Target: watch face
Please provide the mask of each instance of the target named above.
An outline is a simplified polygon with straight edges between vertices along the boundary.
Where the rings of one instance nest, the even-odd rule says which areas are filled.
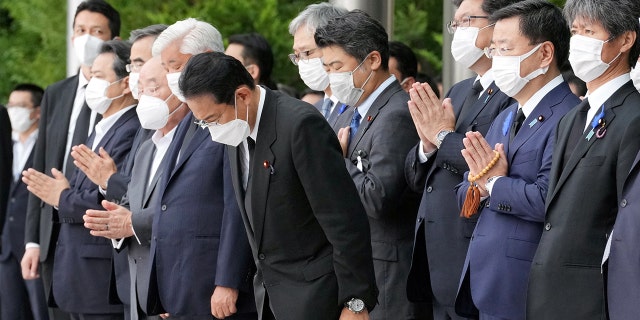
[[[364,308],[365,306],[363,301],[359,299],[352,299],[350,302],[350,308],[355,312],[360,312],[365,309]]]

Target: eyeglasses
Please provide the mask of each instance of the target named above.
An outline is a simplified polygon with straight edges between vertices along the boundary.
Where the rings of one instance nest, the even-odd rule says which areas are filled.
[[[458,21],[454,20],[450,21],[447,25],[447,29],[450,34],[454,34],[458,27],[459,28],[466,28],[470,27],[472,19],[487,19],[490,17],[488,16],[479,16],[469,15],[471,16],[467,16],[463,17],[462,21]]]
[[[504,48],[499,48],[485,47],[483,51],[484,51],[484,54],[487,58],[491,59],[496,56],[502,56],[514,49]]]
[[[293,53],[288,55],[289,58],[294,65],[298,65],[298,63],[301,59],[304,60],[308,60],[310,55],[318,49],[317,47],[306,51],[301,52],[298,54]]]
[[[204,120],[197,120],[193,123],[199,126],[203,129],[205,129],[211,126],[218,126],[220,125],[217,120],[213,122],[208,122]]]
[[[137,61],[126,65],[126,70],[128,73],[135,72],[139,72],[141,68],[144,64],[145,63],[141,61]]]

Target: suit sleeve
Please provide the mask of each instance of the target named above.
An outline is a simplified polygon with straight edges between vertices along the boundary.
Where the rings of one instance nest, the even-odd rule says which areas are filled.
[[[12,176],[12,156],[13,154],[11,136],[11,125],[7,111],[4,107],[0,106],[0,175],[0,200],[0,230],[2,230],[5,218],[7,203]]]
[[[434,163],[435,156],[430,157],[425,163],[421,163],[419,159],[418,152],[418,148],[420,147],[420,143],[419,143],[411,149],[407,155],[405,162],[405,177],[407,184],[412,191],[417,193],[421,193],[424,191],[427,175]]]
[[[346,166],[354,182],[363,204],[368,215],[373,218],[383,218],[387,215],[394,213],[399,204],[397,203],[406,188],[406,180],[404,176],[404,169],[407,153],[418,140],[417,132],[411,119],[407,108],[387,111],[386,116],[382,110],[377,120],[380,125],[376,128],[370,127],[367,133],[372,137],[371,148],[366,158],[370,162],[362,172],[357,166],[357,159],[352,157],[345,159]],[[386,106],[390,108],[394,106]]]
[[[254,263],[252,258],[251,251],[244,225],[233,188],[229,158],[226,154],[226,148],[223,148],[224,153],[223,158],[223,178],[224,208],[222,222],[215,280],[216,286],[228,287],[238,289],[247,287],[246,285],[251,278]]]
[[[375,306],[377,299],[377,292],[373,270],[371,242],[368,219],[354,185],[345,168],[341,150],[335,134],[320,114],[304,116],[300,121],[296,121],[290,138],[292,142],[291,148],[295,168],[315,216],[333,248],[334,269],[339,287],[339,300],[336,302],[339,306],[354,296],[362,299],[370,310]],[[322,167],[322,172],[318,171]]]
[[[128,185],[131,177],[119,172],[114,173],[108,180],[108,184],[106,194],[103,198],[109,201],[121,202],[123,198],[124,198],[126,194],[128,189]]]

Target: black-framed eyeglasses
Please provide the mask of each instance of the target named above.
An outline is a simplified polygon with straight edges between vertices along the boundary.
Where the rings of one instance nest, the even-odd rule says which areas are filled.
[[[318,49],[317,47],[315,48],[298,53],[299,54],[292,53],[288,55],[289,58],[294,65],[298,65],[298,63],[301,59],[304,60],[308,60],[310,55]]]
[[[447,29],[450,34],[454,34],[457,29],[458,28],[462,28],[462,29],[470,27],[472,19],[489,19],[489,16],[484,16],[468,15],[470,16],[465,16],[461,21],[451,20],[447,25]]]

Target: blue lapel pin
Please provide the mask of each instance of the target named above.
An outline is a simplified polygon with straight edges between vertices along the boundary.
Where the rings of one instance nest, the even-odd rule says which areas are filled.
[[[505,120],[502,128],[503,136],[506,136],[509,131],[509,129],[511,125],[514,114],[513,112],[514,111],[510,112],[508,117]]]

